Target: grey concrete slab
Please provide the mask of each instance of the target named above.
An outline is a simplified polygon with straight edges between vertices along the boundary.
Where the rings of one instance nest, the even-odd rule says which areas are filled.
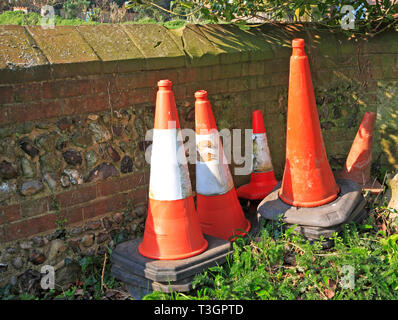
[[[303,226],[312,226],[325,228],[335,226],[346,222],[349,218],[352,212],[364,198],[360,186],[354,181],[346,179],[336,179],[337,184],[340,186],[340,192],[336,200],[321,206],[309,208],[291,206],[282,201],[279,196],[281,182],[277,186],[259,205],[257,209],[258,213],[264,218],[270,220],[277,221],[281,215],[284,222],[291,224],[297,224]]]
[[[122,267],[118,265],[112,265],[111,274],[116,278],[122,281],[125,285],[131,295],[136,299],[142,299],[143,296],[150,293],[154,291],[158,291],[168,293],[179,291],[180,292],[187,292],[193,289],[192,283],[195,276],[191,276],[182,280],[173,282],[159,282],[148,279],[134,274],[130,272]]]
[[[147,258],[141,255],[138,251],[138,246],[142,239],[138,238],[133,240],[127,241],[118,245],[113,252],[111,258],[113,264],[122,268],[128,272],[137,276],[157,282],[173,282],[180,281],[201,272],[206,269],[217,264],[221,264],[225,262],[228,255],[231,249],[231,242],[206,235],[205,238],[208,242],[208,247],[203,253],[189,258],[177,260],[156,260]]]
[[[337,182],[341,189],[340,193],[337,199],[332,202],[325,205],[311,208],[303,208],[290,206],[279,199],[278,194],[280,189],[280,185],[259,204],[257,214],[259,221],[265,219],[271,222],[277,222],[281,216],[282,221],[286,223],[285,227],[287,228],[292,225],[298,225],[294,230],[310,240],[317,240],[322,236],[326,239],[330,238],[334,232],[340,232],[344,224],[346,224],[352,221],[359,223],[367,217],[368,213],[365,207],[366,201],[362,195],[360,186],[352,180],[342,179],[338,179]]]

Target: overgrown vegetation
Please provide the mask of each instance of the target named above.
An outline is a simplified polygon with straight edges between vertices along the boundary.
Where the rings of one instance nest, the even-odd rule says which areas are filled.
[[[110,14],[107,22],[120,23],[128,20],[137,22],[146,18],[161,23],[172,20],[182,20],[192,23],[235,23],[244,29],[267,22],[290,22],[313,21],[332,28],[342,28],[342,22],[353,18],[356,26],[345,31],[349,34],[371,36],[397,25],[398,9],[398,0],[379,0],[375,1],[367,0],[311,0],[305,1],[283,0],[269,0],[265,1],[251,0],[232,0],[228,1],[220,0],[133,0],[128,1],[128,9],[125,5],[126,0],[20,0],[12,2],[5,0],[0,0],[0,10],[12,10],[13,5],[27,6],[30,11],[39,12],[41,7],[46,4],[54,6],[58,15],[60,8],[64,9],[68,18],[75,18],[89,13],[87,18],[91,21],[103,22],[106,11]],[[343,8],[346,4],[355,10],[351,13]],[[134,18],[126,18],[127,12],[133,14]]]
[[[332,247],[324,249],[322,240],[311,243],[293,232],[294,226],[286,226],[283,222],[262,225],[259,235],[239,238],[233,243],[233,251],[225,264],[213,267],[195,277],[193,291],[189,293],[174,292],[170,294],[155,292],[144,297],[145,300],[157,299],[168,300],[205,300],[212,299],[221,300],[230,299],[269,300],[278,299],[287,300],[356,299],[354,300],[398,299],[398,211],[384,206],[382,197],[371,197],[367,195],[369,216],[361,225],[352,223],[345,226],[340,234],[334,234],[331,240]],[[92,300],[107,299],[133,299],[128,293],[121,282],[117,281],[110,273],[111,265],[110,258],[112,251],[109,245],[104,255],[82,257],[79,262],[82,274],[81,280],[75,283],[71,283],[62,290],[58,288],[48,291],[42,290],[40,295],[34,296],[27,293],[17,294],[8,287],[0,289],[0,299],[36,300],[41,299]],[[115,244],[128,239],[122,234],[115,234],[113,240]]]
[[[39,14],[33,12],[26,14],[20,11],[13,12],[7,11],[0,14],[0,25],[20,25],[24,26],[31,25],[40,25],[42,18]],[[122,23],[129,24],[153,24],[158,23],[164,26],[169,29],[173,29],[183,27],[187,22],[184,20],[177,19],[175,20],[171,20],[160,23],[153,19],[149,18],[142,18],[141,20],[133,21],[127,21]],[[95,25],[100,23],[92,19],[87,22],[83,20],[77,18],[71,19],[64,19],[56,15],[54,22],[56,26],[75,25]]]
[[[20,11],[11,12],[13,11],[7,11],[0,14],[0,25],[40,25],[42,20],[41,15],[33,12],[26,14]],[[56,26],[70,25],[93,24],[97,24],[97,22],[87,22],[83,20],[75,18],[73,19],[65,19],[59,16],[55,15],[54,22]]]
[[[293,226],[284,230],[283,222],[273,226],[269,224],[262,229],[261,235],[255,238],[240,238],[233,243],[234,251],[225,265],[213,267],[196,277],[194,282],[195,290],[192,294],[176,293],[168,294],[157,292],[147,295],[143,299],[187,299],[191,300],[214,299],[218,300],[231,299],[264,299],[268,300],[279,299],[315,300],[326,299],[338,300],[343,299],[368,300],[375,299],[398,299],[398,218],[390,222],[389,215],[397,211],[382,207],[372,211],[366,222],[360,225],[350,224],[345,226],[340,235],[336,234],[332,237],[333,247],[327,250],[322,249],[322,242],[318,241],[311,244],[293,232]],[[355,281],[350,284],[349,279],[351,270]]]

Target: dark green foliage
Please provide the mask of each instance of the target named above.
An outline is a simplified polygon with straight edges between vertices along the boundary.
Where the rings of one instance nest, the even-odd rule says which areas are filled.
[[[255,238],[250,237],[237,239],[233,244],[234,251],[225,265],[214,267],[203,273],[196,276],[194,283],[195,291],[189,295],[180,293],[167,294],[156,292],[145,297],[145,299],[250,299],[306,299],[359,299],[363,300],[386,299],[398,299],[398,234],[389,235],[382,231],[378,231],[376,220],[380,213],[372,213],[368,220],[363,225],[357,225],[353,223],[346,225],[340,235],[335,234],[332,240],[335,246],[327,250],[323,249],[321,241],[310,243],[293,232],[294,226],[280,232],[284,229],[283,222],[273,226],[269,224],[262,229],[261,234]],[[348,288],[343,286],[348,274],[341,272],[346,268],[353,268],[354,274],[353,288]]]

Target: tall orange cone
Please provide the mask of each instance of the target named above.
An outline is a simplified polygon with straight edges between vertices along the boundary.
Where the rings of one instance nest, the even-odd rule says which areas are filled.
[[[340,175],[340,177],[353,180],[359,184],[363,188],[378,193],[383,190],[377,180],[372,181],[370,175],[370,171],[372,155],[371,148],[372,150],[372,142],[375,120],[375,113],[371,112],[365,112],[364,116],[352,145],[349,153],[347,157],[345,165]]]
[[[286,203],[294,206],[305,207],[314,207],[326,204],[337,198],[339,190],[328,161],[321,132],[308,60],[304,50],[304,39],[294,39],[292,42],[293,51],[290,61],[290,69],[288,101],[287,129],[286,148],[286,160],[281,190],[278,196]]]
[[[366,201],[363,196],[360,186],[354,181],[347,179],[338,179],[337,184],[330,168],[326,154],[316,107],[308,60],[304,50],[304,39],[294,39],[292,43],[293,50],[290,62],[290,72],[287,122],[286,157],[285,168],[281,187],[276,188],[262,200],[257,209],[259,220],[264,219],[277,222],[282,218],[287,227],[295,225],[295,230],[306,238],[314,240],[328,239],[341,230],[343,225],[352,221],[358,223],[367,217],[368,213],[365,207]]]
[[[239,198],[251,200],[257,200],[262,199],[267,196],[277,183],[275,177],[269,150],[265,128],[262,114],[260,110],[255,110],[252,115],[253,119],[252,123],[253,129],[253,158],[251,178],[250,183],[242,186],[237,189],[237,194]]]
[[[245,217],[239,202],[231,175],[223,149],[215,121],[207,95],[207,91],[201,90],[195,93],[196,100],[195,105],[196,142],[198,159],[196,165],[197,210],[203,233],[227,240],[233,240],[234,236],[239,235],[245,235],[249,231],[251,226],[249,221]]]
[[[157,94],[151,161],[148,212],[143,240],[137,249],[141,255],[153,259],[171,260],[187,258],[199,254],[207,248],[208,244],[204,238],[200,226],[198,216],[195,209],[191,186],[178,117],[172,88],[172,82],[168,80],[162,80],[157,83],[159,88]]]

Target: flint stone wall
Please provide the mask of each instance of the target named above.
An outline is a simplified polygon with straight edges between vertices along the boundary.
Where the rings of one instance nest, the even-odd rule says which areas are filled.
[[[0,286],[27,269],[39,270],[43,263],[57,265],[59,270],[65,270],[65,257],[79,257],[104,252],[106,244],[114,246],[116,242],[141,234],[144,226],[150,169],[144,158],[146,131],[153,127],[153,121],[157,81],[166,78],[172,80],[180,120],[182,128],[194,128],[194,91],[207,89],[219,129],[251,128],[251,112],[257,108],[263,112],[272,160],[277,178],[281,178],[284,165],[290,43],[295,36],[305,38],[325,146],[333,169],[341,169],[365,110],[377,113],[376,133],[374,138],[373,161],[374,168],[398,168],[398,37],[396,31],[388,31],[367,40],[348,40],[342,32],[327,30],[312,24],[300,25],[266,25],[246,31],[227,25],[189,25],[179,30],[169,30],[157,25],[127,25],[67,26],[44,30],[39,26],[0,26]],[[234,176],[235,186],[248,182],[249,176]],[[195,186],[194,166],[190,166],[191,180]]]

